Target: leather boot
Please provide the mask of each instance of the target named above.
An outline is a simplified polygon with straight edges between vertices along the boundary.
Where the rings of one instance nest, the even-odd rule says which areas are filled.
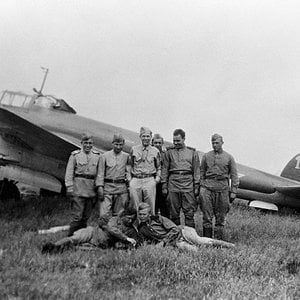
[[[212,238],[212,228],[203,228],[203,236],[205,237]]]
[[[214,238],[218,240],[224,240],[224,227],[222,226],[216,226],[215,229],[214,234]]]
[[[71,222],[70,227],[68,233],[68,237],[72,236],[74,232],[82,228],[84,228],[84,227],[81,222]]]

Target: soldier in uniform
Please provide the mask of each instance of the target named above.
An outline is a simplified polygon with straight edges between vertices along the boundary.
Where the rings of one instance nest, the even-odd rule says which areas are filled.
[[[113,149],[104,153],[101,157],[97,183],[99,184],[100,212],[100,217],[99,224],[105,222],[113,215],[119,214],[124,210],[126,205],[128,205],[129,198],[127,186],[129,173],[130,173],[130,167],[129,154],[122,151],[125,140],[121,134],[115,134],[113,137]]]
[[[180,249],[184,250],[195,251],[199,251],[199,246],[204,245],[209,245],[219,247],[229,248],[233,248],[234,244],[210,238],[204,237],[199,236],[194,228],[187,226],[178,226],[173,222],[167,218],[158,215],[156,216],[151,216],[150,211],[150,206],[146,203],[142,203],[139,205],[138,216],[138,220],[133,224],[138,230],[140,237],[146,242],[152,243],[161,246],[173,246]]]
[[[169,211],[167,203],[167,198],[166,196],[162,194],[162,185],[160,181],[156,186],[156,193],[155,210],[155,214],[159,213],[163,216],[168,218],[169,216]],[[163,157],[166,150],[164,146],[164,142],[163,137],[159,134],[158,133],[153,135],[152,142],[152,146],[156,147],[159,151],[161,155],[161,161],[163,161]]]
[[[92,149],[93,147],[93,140],[92,135],[84,134],[81,141],[82,149],[73,151],[71,154],[67,165],[65,177],[65,183],[68,195],[72,195],[72,211],[70,227],[68,236],[72,236],[75,231],[79,229],[87,226],[87,222],[92,212],[92,210],[97,200],[97,187],[96,179],[99,169],[99,165],[100,153]]]
[[[185,225],[191,227],[195,227],[194,214],[197,208],[197,203],[196,198],[199,192],[200,177],[199,168],[199,159],[198,155],[194,149],[190,148],[185,145],[185,132],[181,129],[176,129],[173,133],[173,142],[174,146],[168,148],[164,156],[162,171],[162,191],[164,195],[168,195],[168,200],[170,207],[170,218],[176,225],[180,225],[180,209],[182,209],[185,217]]]
[[[120,248],[124,249],[136,246],[139,241],[139,237],[137,229],[132,225],[136,218],[136,212],[127,210],[122,212],[119,216],[114,216],[105,224],[100,227],[98,226],[89,226],[75,231],[72,236],[63,238],[54,243],[46,243],[42,248],[42,253],[47,254],[47,253],[51,254],[60,253],[74,246],[85,246],[89,249],[98,247],[103,248],[114,247],[120,249]]]
[[[155,210],[156,184],[160,181],[161,169],[161,160],[159,150],[156,148],[150,145],[152,134],[151,130],[145,127],[141,127],[140,132],[140,137],[142,144],[133,147],[130,154],[131,166],[131,172],[132,178],[130,182],[130,195],[133,202],[134,207],[137,209],[140,202],[146,202],[150,205],[152,214],[154,214]]]
[[[212,219],[215,215],[215,228],[214,237],[217,239],[224,239],[224,232],[225,218],[229,210],[229,202],[231,202],[235,199],[239,182],[235,160],[231,155],[222,149],[223,141],[222,135],[214,134],[211,139],[213,150],[203,155],[201,160],[200,171],[201,182],[200,194],[202,203],[203,219],[203,233],[205,237],[213,237]],[[231,185],[228,184],[231,179]]]

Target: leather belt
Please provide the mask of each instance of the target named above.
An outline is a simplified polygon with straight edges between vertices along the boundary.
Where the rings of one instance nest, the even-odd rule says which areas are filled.
[[[73,176],[87,179],[91,179],[91,180],[95,179],[95,175],[85,174],[76,174]]]
[[[139,178],[145,178],[154,177],[157,175],[155,174],[141,174],[137,175],[133,175],[133,177],[141,179]]]
[[[170,171],[170,174],[187,175],[192,175],[192,172],[188,171]]]
[[[105,177],[104,182],[109,183],[126,183],[125,179],[112,179],[106,178]]]
[[[220,175],[218,176],[217,176],[208,177],[204,178],[209,180],[210,179],[218,181],[228,181],[229,179],[230,178]]]

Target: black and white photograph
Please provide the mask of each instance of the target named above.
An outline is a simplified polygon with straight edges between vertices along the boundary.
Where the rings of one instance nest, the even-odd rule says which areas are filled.
[[[99,0],[0,0],[0,299],[11,300],[36,299],[118,299],[122,300],[237,299],[300,299],[300,2],[295,0]]]

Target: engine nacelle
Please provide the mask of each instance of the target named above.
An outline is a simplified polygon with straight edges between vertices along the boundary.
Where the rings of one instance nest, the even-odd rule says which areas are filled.
[[[7,166],[0,166],[0,180],[6,178],[28,185],[33,186],[55,192],[60,194],[62,187],[62,185],[60,181],[54,177],[48,174],[41,172],[25,168],[15,165],[11,165]]]

